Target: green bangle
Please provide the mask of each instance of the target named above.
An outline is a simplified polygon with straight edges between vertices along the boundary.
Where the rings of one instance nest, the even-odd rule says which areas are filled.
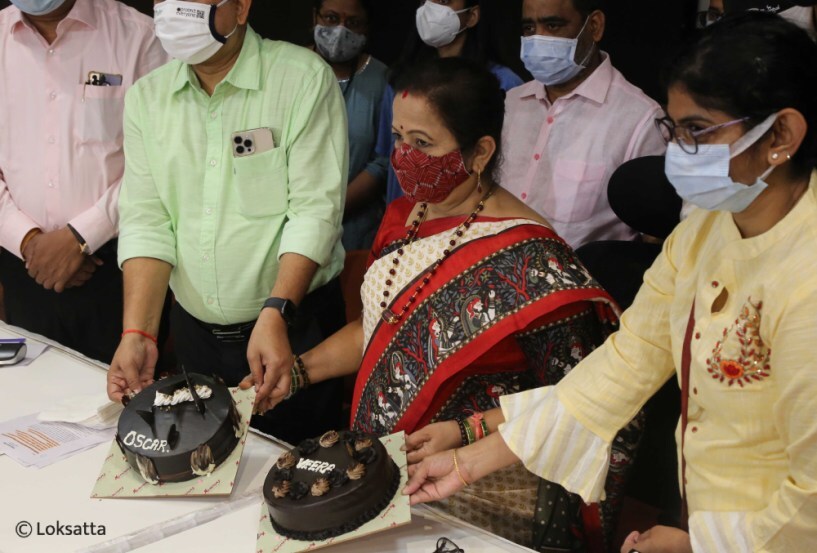
[[[476,438],[474,430],[471,426],[470,421],[469,423],[467,419],[463,421],[467,436],[469,445],[476,442]]]
[[[483,436],[483,438],[488,436],[489,435],[489,431],[487,423],[483,417],[480,421],[480,425],[482,430]]]

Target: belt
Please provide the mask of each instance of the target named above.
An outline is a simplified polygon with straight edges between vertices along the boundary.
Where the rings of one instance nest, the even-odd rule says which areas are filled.
[[[191,317],[198,325],[212,334],[217,340],[228,343],[233,342],[245,342],[249,340],[256,321],[252,321],[248,322],[229,325],[219,325],[206,323],[197,319],[191,315]]]

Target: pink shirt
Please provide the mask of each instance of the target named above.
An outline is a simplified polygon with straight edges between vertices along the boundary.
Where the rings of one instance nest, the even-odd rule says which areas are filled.
[[[58,27],[56,39],[50,46],[14,5],[0,11],[0,246],[20,257],[20,244],[27,232],[38,227],[44,231],[52,231],[71,223],[94,251],[117,235],[119,186],[124,167],[122,118],[125,92],[135,80],[168,60],[153,32],[153,24],[150,18],[114,0],[77,0],[75,6]],[[122,76],[122,86],[84,86],[91,71]]]
[[[546,218],[562,238],[575,248],[592,241],[634,239],[638,234],[618,219],[610,207],[607,197],[607,185],[612,172],[625,161],[643,156],[664,154],[666,144],[652,121],[663,114],[659,105],[630,83],[613,67],[606,53],[604,59],[596,70],[571,93],[550,104],[543,84],[533,81],[509,91],[506,100],[506,115],[503,137],[504,158],[501,182],[503,186]]]

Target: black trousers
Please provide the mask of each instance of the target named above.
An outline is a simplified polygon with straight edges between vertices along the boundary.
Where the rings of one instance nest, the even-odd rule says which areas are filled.
[[[248,342],[255,322],[220,328],[215,328],[196,319],[176,303],[171,310],[171,331],[174,338],[177,359],[188,371],[219,376],[230,386],[236,386],[250,371],[246,356]],[[341,379],[333,379],[310,386],[263,416],[254,416],[250,424],[261,431],[293,444],[307,438],[315,437],[328,430],[345,426],[341,413],[343,388]],[[299,306],[296,319],[289,331],[290,346],[295,354],[301,354],[315,346],[345,325],[343,300],[339,283],[337,279],[309,294]]]
[[[0,281],[3,285],[7,322],[45,336],[94,359],[107,363],[111,361],[119,342],[122,329],[123,297],[122,272],[118,269],[116,240],[111,240],[95,253],[104,263],[83,286],[66,290],[60,293],[45,289],[29,276],[23,261],[5,250],[0,250]]]

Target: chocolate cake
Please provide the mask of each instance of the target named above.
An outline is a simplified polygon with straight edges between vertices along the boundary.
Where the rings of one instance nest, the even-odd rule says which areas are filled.
[[[231,454],[241,435],[241,420],[231,393],[225,385],[208,376],[190,373],[189,379],[184,375],[173,376],[153,383],[131,399],[120,416],[116,441],[129,463],[148,483],[177,482],[208,475]],[[195,393],[190,392],[191,384]]]
[[[266,478],[263,491],[273,527],[278,534],[298,540],[323,540],[352,531],[376,517],[392,500],[400,483],[400,472],[381,442],[376,438],[352,432],[329,431],[319,438],[306,440],[279,457]]]

